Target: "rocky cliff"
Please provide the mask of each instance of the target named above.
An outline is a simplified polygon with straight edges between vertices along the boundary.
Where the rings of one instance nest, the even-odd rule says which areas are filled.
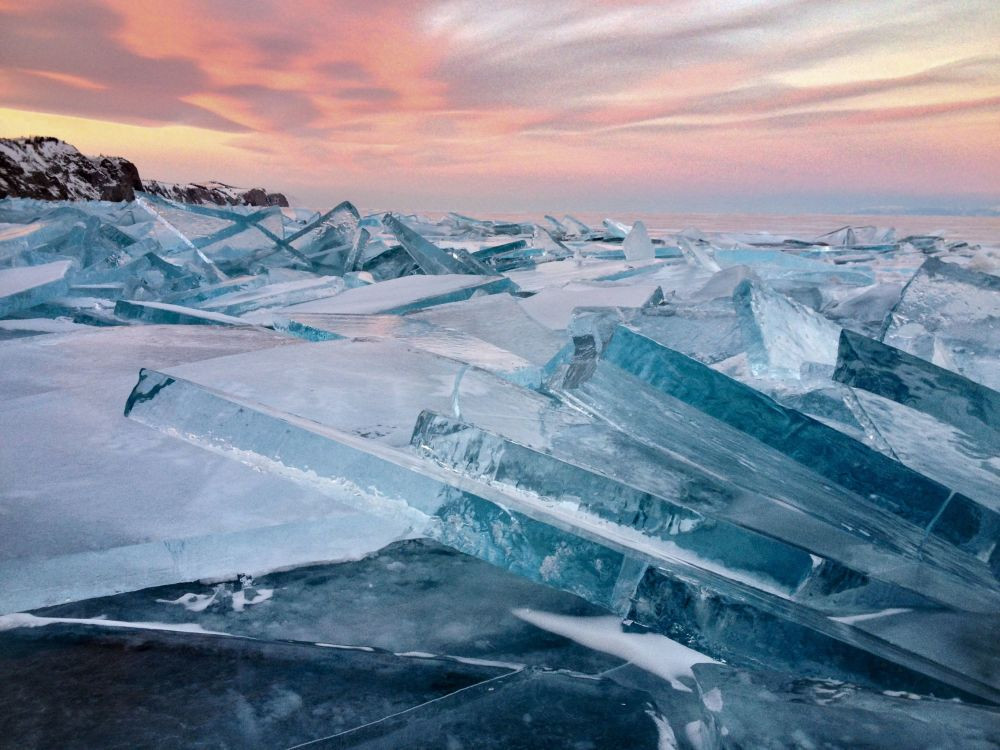
[[[280,193],[270,193],[261,188],[243,189],[217,182],[178,184],[149,180],[144,184],[135,165],[124,157],[88,157],[66,142],[50,137],[30,137],[26,138],[0,138],[0,198],[17,197],[47,200],[93,200],[126,201],[134,199],[136,191],[145,191],[176,201],[200,204],[265,206],[273,205],[288,206],[287,198]]]

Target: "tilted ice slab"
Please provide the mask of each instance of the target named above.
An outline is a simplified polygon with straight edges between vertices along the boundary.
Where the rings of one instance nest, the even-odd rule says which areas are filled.
[[[613,280],[619,273],[627,277],[644,273],[653,273],[663,267],[665,261],[630,262],[614,260],[578,259],[567,258],[541,264],[532,269],[517,269],[506,272],[505,276],[515,283],[520,290],[534,292],[551,287],[560,287],[570,283],[589,281]]]
[[[228,315],[167,303],[118,300],[115,305],[115,315],[121,318],[159,324],[214,325],[245,326],[250,325],[247,321]]]
[[[516,354],[536,365],[546,365],[566,343],[565,335],[551,330],[540,323],[526,312],[518,299],[510,294],[495,294],[468,298],[461,301],[438,305],[408,314],[408,319],[424,321],[449,329],[465,333]]]
[[[256,288],[231,292],[199,303],[198,307],[207,311],[233,316],[237,316],[266,307],[282,307],[332,297],[344,290],[346,285],[343,279],[337,276],[321,276],[264,285]]]
[[[715,599],[739,602],[745,616],[783,623],[776,632],[797,634],[781,663],[790,669],[808,652],[822,674],[852,675],[856,679],[921,682],[912,670],[974,693],[993,690],[897,645],[886,649],[856,629],[792,600],[808,591],[837,605],[836,589],[844,603],[833,612],[852,612],[868,598],[913,606],[926,605],[926,596],[891,593],[896,589],[818,562],[807,554],[764,539],[740,546],[740,529],[729,531],[733,544],[722,544],[727,532],[697,522],[698,515],[677,508],[674,524],[664,504],[662,533],[673,527],[692,542],[663,538],[628,517],[606,516],[619,510],[610,502],[603,515],[566,498],[537,493],[546,487],[505,487],[427,460],[410,448],[407,428],[425,408],[452,413],[520,445],[544,445],[554,433],[585,440],[593,425],[585,415],[472,368],[391,342],[334,341],[307,345],[296,353],[290,348],[222,358],[156,372],[145,370],[128,404],[130,417],[218,452],[234,454],[262,468],[355,487],[357,502],[365,511],[409,518],[414,527],[445,543],[520,574],[571,591],[615,612],[632,612],[636,587],[646,580],[639,602],[661,615],[641,615],[664,633],[664,606],[676,615],[679,591],[711,590]],[[771,633],[763,630],[739,645],[718,632],[705,636],[711,650],[745,660]],[[678,496],[686,503],[701,493],[709,504],[726,485],[707,477]],[[889,554],[883,571],[894,574],[908,563]],[[936,568],[923,565],[924,580],[935,591]],[[613,486],[597,476],[586,494]],[[762,584],[761,567],[783,580]],[[546,481],[544,460],[539,466],[538,481]],[[697,539],[713,537],[720,549]],[[981,602],[990,595],[975,587]],[[869,544],[858,537],[855,550]],[[680,478],[692,478],[682,466]],[[651,460],[651,473],[662,466]],[[781,560],[792,566],[782,573]],[[691,635],[706,628],[698,623]]]
[[[755,663],[755,653],[776,636],[768,649],[784,667],[875,684],[949,693],[948,684],[964,692],[992,695],[993,688],[894,646],[885,647],[850,626],[788,604],[778,597],[724,578],[664,553],[634,530],[596,521],[561,504],[523,493],[507,492],[437,467],[379,437],[359,436],[175,377],[145,371],[128,404],[131,417],[218,452],[235,452],[264,469],[306,473],[316,479],[357,484],[359,502],[372,512],[426,519],[424,533],[453,547],[524,576],[563,589],[664,632],[682,632],[667,623],[681,616],[685,602],[709,592],[732,613],[727,622],[766,621],[769,625],[735,641],[701,621],[684,631],[685,637],[698,637],[708,650],[744,664]],[[509,408],[491,416],[528,440],[538,427],[509,417]]]
[[[833,559],[825,559],[801,544],[806,534],[790,538],[775,522],[781,512],[770,511],[770,526],[740,516],[741,509],[782,505],[763,480],[758,487],[744,487],[719,478],[726,469],[714,456],[695,457],[642,443],[597,421],[582,425],[553,411],[544,416],[544,441],[521,441],[444,415],[424,411],[413,433],[414,448],[450,470],[514,492],[545,498],[577,513],[641,532],[647,547],[747,586],[822,611],[839,612],[871,602],[894,601],[928,605],[926,597],[873,579],[836,561],[851,557],[870,573],[881,557],[887,568],[900,561],[885,549],[865,549],[865,544],[845,542],[850,551],[835,550]],[[848,536],[813,520],[812,526],[841,541]],[[695,439],[691,454],[703,447]]]
[[[268,283],[268,274],[239,276],[223,282],[201,285],[195,289],[185,290],[161,297],[160,301],[173,304],[194,305],[222,296],[238,292],[243,292],[261,287]]]
[[[620,283],[571,283],[562,287],[545,289],[521,302],[522,308],[533,318],[551,330],[566,330],[575,309],[581,307],[614,307],[637,308],[655,304],[662,299],[662,292],[657,284],[643,283],[632,284]]]
[[[1000,277],[964,268],[934,257],[926,260],[918,272],[905,287],[901,298],[888,317],[881,338],[884,343],[903,350],[993,389],[1000,390],[1000,296]]]
[[[387,228],[395,234],[402,246],[424,273],[431,275],[478,274],[489,275],[492,271],[484,264],[472,256],[467,251],[453,250],[448,253],[427,240],[392,214],[387,214],[383,220]]]
[[[385,313],[403,313],[441,304],[467,299],[473,295],[490,294],[516,291],[517,287],[505,278],[483,276],[446,274],[448,275],[423,275],[409,276],[347,290],[332,298],[293,305],[283,309],[281,314],[318,313],[366,314]]]
[[[22,309],[29,308],[66,293],[69,289],[68,274],[73,266],[71,260],[61,260],[41,265],[0,269],[0,316],[5,316]]]
[[[666,395],[693,406],[800,463],[828,480],[856,493],[872,519],[881,518],[893,528],[899,520],[898,530],[877,536],[890,539],[907,528],[921,532],[915,540],[925,558],[931,548],[955,545],[972,556],[961,564],[974,579],[996,586],[990,567],[996,572],[1000,552],[995,547],[993,514],[980,505],[830,427],[774,401],[763,394],[625,327],[619,327],[601,357]],[[584,357],[577,380],[584,381],[593,364]]]
[[[745,344],[740,319],[737,315],[731,297],[723,297],[693,304],[667,304],[643,309],[629,319],[629,325],[661,344],[707,364],[720,362],[743,352]]]
[[[353,493],[343,487],[294,481],[275,473],[262,473],[243,462],[213,455],[121,417],[122,397],[134,384],[136,371],[143,363],[160,367],[268,347],[295,348],[300,342],[259,329],[194,326],[126,326],[99,328],[0,342],[4,376],[0,384],[0,422],[10,429],[0,444],[0,471],[4,512],[0,517],[0,613],[179,581],[232,575],[318,561],[356,558],[408,533],[406,518],[374,518],[343,501]]]
[[[304,314],[274,320],[275,328],[310,341],[320,341],[342,339],[380,340],[395,340],[404,342],[409,346],[474,366],[522,386],[538,388],[542,383],[544,369],[511,352],[463,332],[435,325],[409,316],[380,315]]]
[[[778,293],[758,281],[744,279],[734,291],[734,305],[740,317],[748,359],[754,375],[798,379],[801,375],[803,366],[809,364],[824,365],[832,369],[837,360],[837,346],[840,330],[839,326],[801,304]]]
[[[875,282],[875,276],[870,269],[859,267],[849,268],[815,260],[779,250],[752,248],[734,249],[716,249],[712,255],[720,267],[726,268],[738,265],[745,265],[753,268],[758,275],[766,280],[773,279],[793,278],[817,284],[837,284],[853,286],[865,286]]]
[[[859,404],[874,427],[901,461],[950,486],[994,511],[1000,510],[1000,393],[915,356],[846,330],[841,334],[838,365],[833,379],[852,387]]]

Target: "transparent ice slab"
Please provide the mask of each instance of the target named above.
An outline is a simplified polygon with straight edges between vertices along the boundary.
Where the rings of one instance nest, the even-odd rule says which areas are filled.
[[[568,283],[562,287],[545,289],[521,301],[520,305],[530,316],[550,330],[566,330],[575,309],[581,307],[614,307],[639,308],[657,304],[662,298],[662,292],[657,284],[644,282],[630,284],[623,282],[590,282]]]
[[[487,262],[498,256],[521,250],[527,249],[527,240],[513,240],[515,241],[505,242],[498,245],[493,245],[481,248],[472,252],[473,256],[482,261]]]
[[[737,315],[731,297],[721,297],[710,301],[693,304],[668,303],[643,309],[629,319],[629,325],[655,341],[706,364],[714,364],[744,352],[744,340],[740,319]]]
[[[340,275],[355,268],[350,267],[363,251],[369,233],[360,229],[360,215],[355,206],[347,201],[343,201],[332,209],[313,219],[303,228],[294,230],[285,229],[284,238],[288,245],[296,250],[308,259],[313,269],[319,273]]]
[[[239,276],[230,280],[213,284],[203,284],[194,289],[176,292],[162,296],[159,301],[175,304],[188,305],[194,305],[217,297],[235,292],[242,292],[258,288],[268,283],[269,278],[266,274]]]
[[[313,223],[286,237],[284,219],[280,209],[272,207],[262,209],[234,206],[223,208],[174,203],[151,195],[144,195],[135,201],[154,218],[152,235],[169,253],[201,258],[225,273],[238,274],[259,267],[289,267],[313,271],[314,262],[293,244],[318,231],[324,237],[330,228],[324,223],[337,209],[316,218]],[[226,280],[223,274],[216,281]]]
[[[762,279],[793,278],[816,284],[837,284],[849,286],[868,286],[876,281],[875,275],[870,269],[858,266],[846,267],[807,258],[791,253],[778,250],[758,248],[721,248],[714,251],[713,256],[721,268],[744,265],[753,269]]]
[[[308,472],[317,482],[326,479],[367,483],[367,506],[396,517],[408,511],[427,515],[426,534],[450,546],[524,576],[573,593],[612,611],[628,611],[634,620],[641,617],[662,633],[669,626],[636,610],[654,605],[661,614],[668,605],[662,585],[636,592],[634,606],[632,590],[654,573],[646,561],[656,560],[655,576],[685,587],[701,586],[731,599],[736,596],[749,616],[786,623],[779,634],[783,639],[791,629],[797,638],[778,660],[783,665],[807,663],[811,673],[845,675],[870,683],[949,691],[948,686],[989,693],[990,689],[899,648],[883,649],[854,628],[780,604],[782,599],[662,556],[639,544],[640,537],[605,524],[595,523],[569,509],[518,493],[500,493],[490,486],[445,472],[374,439],[354,436],[176,378],[145,372],[130,401],[131,417],[217,450],[235,450],[261,465]],[[762,629],[738,642],[725,642],[721,635],[706,641],[710,648],[748,660],[772,634]],[[813,653],[811,662],[802,654]]]
[[[368,340],[384,339],[402,341],[409,346],[474,366],[522,386],[536,388],[542,386],[543,368],[513,353],[461,331],[443,327],[407,316],[382,315],[300,314],[288,318],[275,320],[275,327],[310,341],[334,340],[338,338]]]
[[[153,302],[133,301],[120,299],[115,303],[114,314],[123,319],[140,321],[157,324],[211,325],[244,326],[250,325],[247,321],[228,315],[172,304]]]
[[[823,309],[824,316],[848,328],[869,336],[878,337],[886,317],[899,300],[903,288],[902,284],[888,283],[881,283],[841,299]]]
[[[1000,390],[1000,307],[1000,277],[965,268],[933,257],[925,261],[918,272],[905,287],[901,298],[888,317],[881,338],[884,343],[912,354],[995,390]]]
[[[282,307],[329,298],[338,294],[346,288],[345,280],[338,276],[320,276],[267,284],[246,290],[230,292],[207,300],[197,306],[206,311],[233,316],[237,316],[263,308]]]
[[[794,410],[776,403],[765,395],[623,326],[618,328],[601,357],[664,394],[684,402],[754,438],[858,496],[858,503],[887,521],[890,516],[922,533],[917,541],[923,555],[932,542],[956,544],[986,558],[969,560],[970,572],[992,579],[985,566],[995,567],[996,550],[990,551],[991,524],[989,519],[946,513],[954,490],[924,476],[836,430]],[[568,378],[584,381],[592,365],[585,358]]]
[[[91,283],[115,282],[123,284],[123,297],[127,299],[156,299],[181,293],[190,292],[206,283],[206,278],[199,267],[193,264],[178,264],[168,260],[155,252],[146,252],[122,265],[114,268],[92,268],[81,274],[79,280]]]
[[[656,546],[633,528],[589,517],[563,502],[483,484],[475,477],[439,469],[407,450],[397,436],[424,404],[443,411],[457,404],[462,417],[522,444],[542,444],[557,425],[589,424],[583,414],[559,408],[547,399],[470,370],[451,389],[427,389],[453,366],[430,356],[401,350],[398,345],[335,341],[310,346],[310,356],[291,359],[266,352],[246,357],[229,357],[159,373],[145,372],[129,403],[131,417],[216,450],[235,451],[262,466],[357,485],[365,506],[398,516],[408,508],[427,520],[426,533],[467,553],[582,596],[614,611],[626,606],[629,588],[638,579],[630,555],[656,559],[658,567],[705,578],[704,561],[696,564]],[[828,648],[866,651],[874,648],[852,640],[857,634],[813,613],[805,626],[798,611],[773,614],[783,599],[768,591],[712,573],[717,585],[765,596],[764,608],[774,617],[790,616],[813,635],[799,637],[805,649],[819,648],[811,639],[854,643]],[[878,574],[901,579],[910,587],[940,593],[938,567],[911,564],[890,553]],[[395,363],[382,382],[373,382],[367,361]],[[871,544],[857,537],[850,553],[872,562]],[[826,525],[819,536],[830,547],[841,548],[836,527]],[[889,659],[909,664],[910,656],[898,648]],[[947,576],[957,599],[964,582]],[[662,476],[662,463],[649,462],[654,476]],[[336,393],[354,393],[351,401],[337,400]],[[980,603],[991,595],[977,586]],[[937,550],[928,545],[929,559],[938,560]],[[937,675],[939,665],[919,666]]]
[[[655,254],[654,249],[643,221],[636,221],[622,243],[622,247],[626,260],[632,261],[645,260],[649,260],[653,258]]]
[[[754,280],[747,279],[741,282],[734,291],[734,305],[739,316],[751,372],[756,376],[799,379],[806,365],[823,365],[832,369],[837,361],[837,347],[840,331],[839,326],[801,304]]]
[[[626,238],[630,228],[626,225],[612,219],[607,218],[602,221],[604,228],[606,238],[622,240]]]
[[[997,488],[1000,477],[1000,394],[980,384],[919,358],[879,342],[845,330],[841,336],[838,366],[833,378],[852,387],[861,409],[900,460],[952,487],[993,511],[1000,509]],[[972,507],[961,512],[982,516],[983,510]],[[951,502],[962,505],[969,500],[957,494]],[[960,510],[949,506],[945,511],[948,516]]]
[[[0,317],[40,304],[49,299],[61,296],[69,290],[69,275],[73,267],[73,262],[69,260],[60,260],[40,265],[0,269]]]
[[[475,297],[456,302],[438,305],[408,314],[409,319],[424,321],[450,329],[463,332],[514,353],[537,365],[546,365],[566,343],[565,336],[544,326],[527,313],[517,298],[509,294],[494,294]]]
[[[374,519],[344,503],[336,488],[316,488],[212,454],[121,417],[122,397],[134,385],[136,370],[144,363],[161,367],[265,347],[298,346],[297,340],[258,329],[196,326],[131,326],[100,328],[1,342],[4,377],[0,383],[0,423],[17,426],[17,439],[0,441],[0,464],[5,512],[0,519],[0,613],[153,585],[361,555],[407,533],[405,520]]]
[[[551,414],[546,417],[545,443],[524,444],[445,415],[423,412],[411,438],[415,449],[452,471],[514,491],[541,497],[575,511],[642,533],[645,548],[783,598],[818,606],[824,597],[832,597],[838,607],[870,597],[901,602],[922,601],[922,597],[866,580],[866,576],[777,537],[757,532],[734,512],[740,500],[733,498],[726,507],[717,499],[735,490],[719,479],[720,465],[681,463],[668,451],[659,452],[599,423],[581,424]],[[758,496],[757,502],[767,504],[768,496]]]
[[[283,314],[317,313],[360,314],[394,313],[399,314],[466,299],[476,295],[514,292],[518,288],[507,278],[447,274],[449,275],[419,275],[385,281],[370,285],[347,290],[331,298],[293,305],[283,309]]]
[[[437,275],[448,274],[475,274],[490,275],[493,271],[466,251],[455,251],[447,252],[439,248],[406,225],[398,217],[388,213],[383,221],[387,227],[395,234],[405,250],[417,264],[424,273]]]

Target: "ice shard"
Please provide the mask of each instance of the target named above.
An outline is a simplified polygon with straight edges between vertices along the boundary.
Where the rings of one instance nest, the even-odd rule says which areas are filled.
[[[1000,321],[1000,277],[966,268],[933,257],[927,259],[905,288],[901,298],[886,320],[881,340],[885,343],[927,360],[995,390],[1000,390]]]
[[[158,324],[214,325],[247,326],[250,322],[229,315],[177,305],[163,303],[122,300],[117,300],[114,310],[116,316],[124,319],[141,321]]]
[[[626,260],[632,261],[645,260],[650,260],[655,256],[654,249],[643,221],[636,221],[623,242],[622,248],[624,252]]]
[[[813,284],[839,284],[849,286],[868,286],[876,281],[875,274],[865,266],[847,267],[823,262],[780,250],[760,248],[720,248],[713,251],[713,259],[721,267],[729,267],[737,265],[745,265],[755,270],[758,275],[767,280],[790,278]]]
[[[995,391],[917,357],[845,330],[842,335],[835,379],[852,387],[858,408],[899,460],[958,491],[943,514],[947,517],[961,515],[981,519],[982,524],[1000,508],[996,487],[1000,469],[1000,396]]]
[[[361,287],[350,289],[328,298],[292,305],[283,310],[287,313],[332,313],[361,314],[390,313],[399,314],[466,299],[476,295],[504,293],[516,291],[517,287],[507,278],[448,274],[442,275],[410,276]]]
[[[721,267],[709,250],[707,242],[697,237],[691,238],[684,236],[678,236],[678,245],[684,258],[690,265],[701,268],[709,272],[714,273],[720,271]]]
[[[237,316],[265,308],[282,307],[331,298],[343,291],[346,287],[344,279],[339,276],[317,276],[309,275],[304,278],[264,285],[250,289],[235,291],[209,299],[198,304],[200,308],[208,312]]]
[[[521,306],[532,318],[551,330],[564,330],[568,326],[574,310],[580,307],[609,307],[640,308],[658,304],[662,299],[662,291],[656,283],[625,284],[608,282],[570,283],[562,287],[546,289],[522,301]]]
[[[457,251],[447,252],[439,248],[406,225],[394,215],[388,213],[384,220],[385,224],[397,237],[405,250],[424,272],[428,274],[473,274],[492,275],[492,270],[465,251]]]
[[[759,376],[799,379],[808,365],[822,365],[832,370],[837,360],[837,344],[840,332],[840,327],[804,306],[778,293],[759,282],[747,279],[740,283],[734,291],[734,303],[740,317],[748,359],[753,373]]]
[[[721,362],[744,352],[745,348],[743,333],[740,319],[737,315],[731,297],[722,297],[704,302],[689,304],[669,302],[662,305],[644,308],[629,320],[629,325],[657,342],[706,364]]]
[[[605,235],[607,239],[624,240],[629,232],[629,227],[610,218],[607,218],[602,221],[605,231]]]
[[[1000,393],[920,358],[845,329],[840,336],[837,366],[834,380],[871,392],[928,414],[961,430],[974,439],[978,439],[986,449],[1000,454]]]
[[[513,353],[537,365],[546,365],[567,343],[565,336],[560,332],[552,330],[539,322],[526,311],[518,298],[510,294],[499,294],[475,296],[465,300],[435,306],[407,314],[409,318],[428,322],[449,329],[463,332]]]
[[[465,332],[443,327],[408,316],[380,315],[298,314],[286,319],[275,320],[275,327],[311,341],[345,339],[405,341],[410,346],[469,364],[525,387],[538,388],[542,386],[543,368],[515,354]]]
[[[976,550],[984,559],[972,558],[967,564],[982,567],[979,576],[997,569],[1000,553],[991,544],[992,524],[988,518],[979,521],[959,513],[952,517],[946,512],[955,493],[952,489],[924,476],[836,430],[794,410],[780,405],[761,393],[625,327],[619,327],[601,355],[604,359],[667,395],[685,402],[726,423],[804,465],[829,480],[856,493],[868,503],[920,529],[927,543],[933,540],[946,541]],[[583,360],[575,372],[583,373],[594,366]]]

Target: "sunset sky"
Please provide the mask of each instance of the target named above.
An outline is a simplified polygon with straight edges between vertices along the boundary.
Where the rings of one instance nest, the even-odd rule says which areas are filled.
[[[0,2],[0,136],[55,135],[89,153],[123,155],[136,162],[143,176],[178,181],[211,179],[284,191],[301,205],[323,206],[346,198],[368,208],[485,210],[844,211],[869,206],[988,206],[1000,204],[1000,2],[996,0],[861,0],[666,0],[656,3],[561,0],[530,2],[442,1],[121,0]]]

